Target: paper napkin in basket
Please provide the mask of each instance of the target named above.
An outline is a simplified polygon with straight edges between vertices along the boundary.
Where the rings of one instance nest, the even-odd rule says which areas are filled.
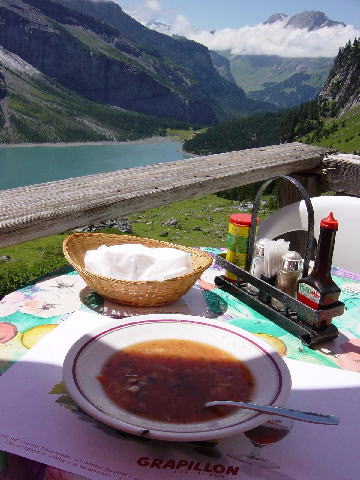
[[[138,244],[123,244],[125,245],[101,246],[95,250],[88,250],[85,255],[84,261],[86,270],[110,278],[133,281],[161,281],[188,273],[192,271],[191,254],[174,248],[151,248]]]

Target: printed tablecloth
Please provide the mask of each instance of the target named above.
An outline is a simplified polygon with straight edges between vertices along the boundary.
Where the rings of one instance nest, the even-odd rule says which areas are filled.
[[[172,305],[157,308],[131,307],[115,304],[104,299],[89,289],[77,273],[68,269],[53,274],[4,297],[0,303],[0,374],[5,372],[35,346],[40,340],[75,312],[96,312],[108,316],[119,318],[136,314],[153,313],[180,313],[205,316],[236,325],[262,337],[274,345],[282,356],[318,365],[360,372],[360,325],[359,321],[360,305],[360,276],[337,268],[333,268],[333,278],[342,290],[340,299],[345,305],[345,313],[332,321],[339,329],[339,338],[313,349],[306,347],[296,338],[246,305],[214,286],[213,277],[223,273],[219,266],[213,265],[187,294]],[[24,458],[9,454],[0,453],[0,480],[54,480],[83,478],[76,474]],[[67,401],[66,393],[54,387],[53,395],[59,395],[60,401]],[[220,253],[219,249],[205,248],[213,255]],[[287,478],[289,477],[266,477],[260,478]],[[217,473],[209,472],[208,478]]]

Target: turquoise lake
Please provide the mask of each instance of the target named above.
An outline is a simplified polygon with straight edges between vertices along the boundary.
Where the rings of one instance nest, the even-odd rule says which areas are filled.
[[[0,148],[0,190],[16,187],[81,176],[98,173],[110,172],[116,170],[167,162],[183,159],[189,157],[181,152],[182,144],[174,141],[149,141],[151,142],[110,145],[53,146],[9,147]]]

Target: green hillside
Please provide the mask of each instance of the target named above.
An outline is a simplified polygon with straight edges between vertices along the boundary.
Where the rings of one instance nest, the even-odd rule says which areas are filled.
[[[271,113],[264,113],[245,118],[240,118],[215,125],[185,141],[183,150],[203,155],[277,144],[298,141],[310,144],[333,148],[343,153],[360,153],[360,105],[355,106],[344,113],[340,112],[336,114],[337,103],[330,98],[324,98],[321,102],[314,100],[303,103],[293,108]],[[353,89],[347,89],[349,101],[355,103],[354,96],[357,90],[353,94]]]
[[[279,129],[283,115],[282,111],[272,113],[263,113],[243,118],[239,118],[220,123],[205,130],[196,133],[193,137],[186,140],[183,146],[184,151],[201,155],[253,148],[280,143],[280,133]]]
[[[267,86],[261,90],[248,93],[249,98],[256,100],[269,102],[280,108],[289,108],[300,104],[305,101],[309,101],[315,97],[319,89],[310,84],[313,79],[310,74],[302,72],[293,75],[289,78],[282,82],[277,83],[273,82],[266,83]]]
[[[360,155],[360,108],[358,105],[340,117],[333,119],[325,119],[323,129],[319,132],[314,132],[299,139],[305,143],[310,143],[315,145],[334,148],[340,152],[345,153],[355,153]]]

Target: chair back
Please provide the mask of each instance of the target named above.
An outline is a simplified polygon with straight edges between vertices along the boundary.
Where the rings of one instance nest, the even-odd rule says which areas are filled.
[[[344,196],[321,196],[311,198],[314,211],[314,237],[318,240],[321,219],[328,216],[331,211],[339,223],[339,229],[336,236],[333,258],[333,266],[341,267],[360,274],[360,198]],[[307,232],[308,226],[308,218],[307,211],[304,200],[289,205],[280,209],[276,212],[260,223],[257,233],[257,238],[266,238],[273,239],[290,232],[302,230]]]

